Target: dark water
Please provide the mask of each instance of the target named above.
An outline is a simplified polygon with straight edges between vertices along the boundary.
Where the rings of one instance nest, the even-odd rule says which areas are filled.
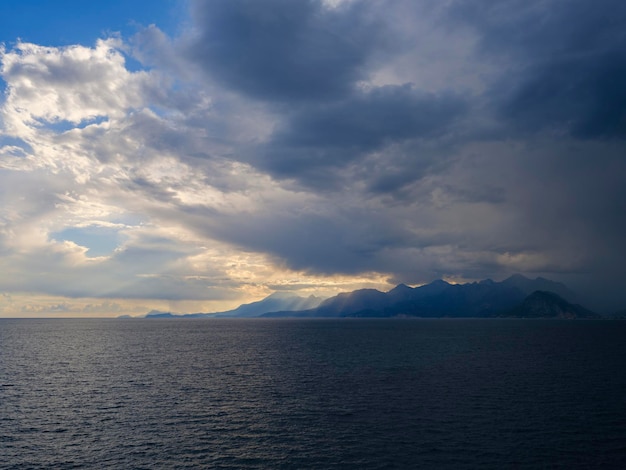
[[[626,321],[436,320],[223,320],[0,320],[0,468],[359,468],[626,468]]]

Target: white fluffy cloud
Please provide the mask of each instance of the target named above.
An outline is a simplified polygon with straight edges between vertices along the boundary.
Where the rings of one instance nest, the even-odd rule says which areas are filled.
[[[206,219],[299,210],[317,197],[287,190],[251,167],[223,156],[231,149],[225,130],[240,139],[248,131],[220,117],[207,95],[200,90],[196,102],[189,99],[190,90],[167,89],[168,78],[156,71],[129,71],[120,40],[102,40],[92,48],[81,46],[59,48],[20,43],[2,54],[2,76],[7,86],[1,110],[0,161],[0,253],[0,291],[16,292],[10,305],[5,301],[3,314],[95,314],[104,312],[78,298],[118,298],[114,313],[136,313],[132,299],[149,299],[142,304],[164,308],[173,306],[189,310],[215,310],[271,293],[270,285],[309,290],[314,283],[327,293],[385,281],[378,276],[357,279],[339,275],[322,277],[287,270],[274,255],[247,250],[211,236]],[[250,115],[241,117],[251,130],[260,126]],[[229,109],[234,116],[241,112],[234,102]]]
[[[25,133],[32,135],[32,128],[43,127],[48,124],[66,121],[76,125],[98,118],[122,118],[131,108],[143,106],[146,89],[150,84],[150,74],[142,71],[131,73],[126,69],[124,56],[119,52],[120,40],[98,40],[95,47],[74,46],[62,48],[47,47],[26,43],[19,43],[11,50],[2,54],[2,75],[9,87],[3,115],[5,133],[21,136]]]

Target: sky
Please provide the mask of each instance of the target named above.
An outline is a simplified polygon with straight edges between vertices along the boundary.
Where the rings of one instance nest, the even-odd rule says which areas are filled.
[[[605,312],[626,308],[626,5],[622,0],[498,0],[242,0],[98,2],[14,0],[0,4],[0,317],[138,315],[154,309],[185,313],[223,311],[277,292],[327,296],[360,288],[390,289],[399,282],[417,286],[440,278],[453,282],[504,278],[515,273],[561,281],[577,292],[584,305]]]

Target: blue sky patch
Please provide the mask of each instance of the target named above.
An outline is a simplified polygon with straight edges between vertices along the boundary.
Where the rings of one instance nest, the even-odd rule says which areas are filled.
[[[93,227],[70,228],[62,231],[51,234],[52,238],[58,241],[70,241],[88,248],[87,256],[92,257],[105,256],[110,255],[121,242],[122,238],[117,229],[105,227],[99,227],[95,226]]]

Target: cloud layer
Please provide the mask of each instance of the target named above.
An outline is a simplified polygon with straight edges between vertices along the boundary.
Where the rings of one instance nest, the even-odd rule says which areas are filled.
[[[118,305],[175,303],[186,310],[218,310],[268,294],[275,289],[308,290],[321,285],[327,293],[364,286],[382,287],[398,282],[416,284],[442,277],[456,281],[505,276],[517,272],[563,280],[581,291],[594,308],[613,309],[626,304],[621,282],[626,273],[622,235],[626,229],[625,136],[626,7],[616,1],[591,10],[586,2],[454,1],[449,2],[267,1],[191,2],[191,28],[172,38],[152,25],[130,39],[106,38],[93,45],[58,47],[21,43],[1,51],[1,74],[6,86],[0,114],[0,290],[8,296],[27,292],[51,298],[50,309],[68,299],[105,299],[69,309],[77,313],[113,298]],[[20,308],[44,311],[46,306],[0,302],[6,315]]]

